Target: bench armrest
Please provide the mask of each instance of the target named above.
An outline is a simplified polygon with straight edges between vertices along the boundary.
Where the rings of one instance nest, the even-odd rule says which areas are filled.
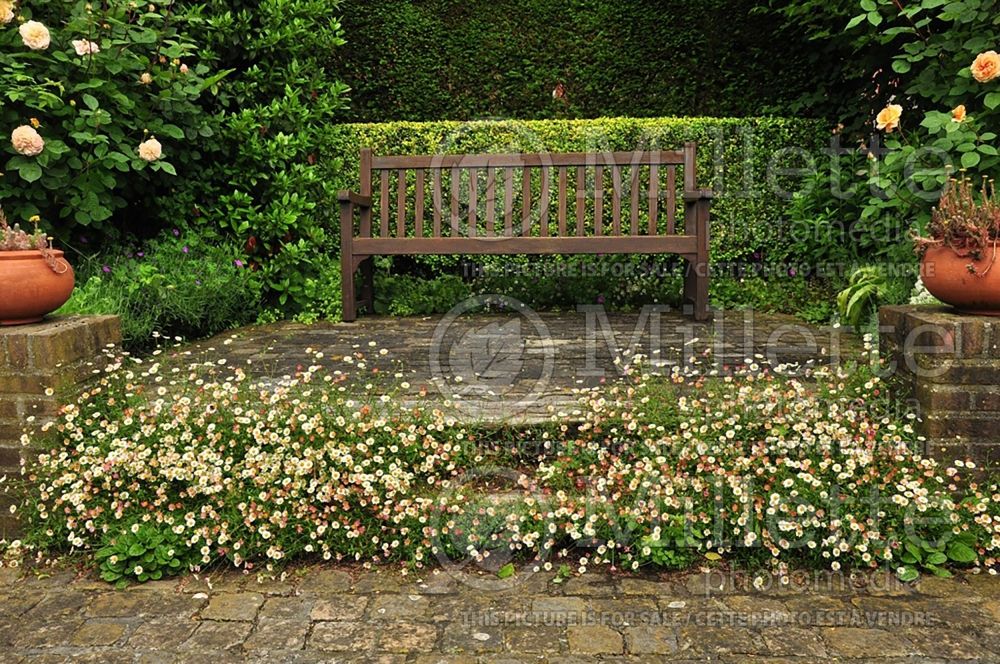
[[[710,189],[697,189],[695,190],[689,190],[684,192],[683,197],[685,201],[712,200],[714,197],[714,192]]]
[[[342,190],[338,192],[338,200],[342,203],[350,203],[361,208],[370,208],[372,204],[372,200],[371,196],[364,196],[348,190]]]

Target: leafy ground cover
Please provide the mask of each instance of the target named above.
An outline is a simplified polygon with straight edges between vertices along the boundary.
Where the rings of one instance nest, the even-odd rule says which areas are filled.
[[[302,370],[279,384],[256,382],[249,369],[212,361],[189,365],[160,352],[145,359],[118,356],[97,383],[31,443],[43,451],[24,469],[30,492],[19,509],[28,533],[5,547],[8,559],[46,561],[70,553],[90,555],[108,582],[146,581],[191,568],[226,566],[269,572],[294,559],[315,559],[422,566],[486,563],[503,572],[514,563],[631,570],[727,563],[785,575],[794,567],[846,569],[887,567],[906,580],[924,572],[945,575],[955,566],[994,568],[1000,548],[1000,489],[978,481],[973,464],[961,461],[945,466],[919,455],[911,415],[895,413],[885,385],[870,366],[839,372],[817,369],[788,374],[753,362],[731,375],[699,375],[692,371],[655,376],[635,364],[626,382],[583,393],[577,410],[528,429],[500,430],[458,422],[428,400],[418,407],[393,398],[393,386],[409,387],[380,350],[367,348],[347,357],[304,356]]]

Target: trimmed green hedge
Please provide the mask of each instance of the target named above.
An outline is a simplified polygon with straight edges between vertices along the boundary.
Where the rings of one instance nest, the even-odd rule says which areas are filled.
[[[815,51],[802,29],[781,31],[786,19],[753,0],[632,0],[624,3],[599,0],[346,0],[341,6],[348,43],[333,54],[336,69],[351,88],[351,120],[364,121],[512,118],[587,118],[622,115],[652,117],[679,115],[758,116],[782,107],[815,87],[815,65],[808,57]],[[552,95],[559,83],[566,93],[558,99]]]
[[[363,146],[371,147],[377,155],[497,152],[581,152],[597,150],[632,150],[639,147],[673,149],[692,139],[699,142],[698,181],[701,187],[711,186],[716,192],[712,216],[712,249],[714,261],[743,258],[760,251],[764,256],[781,240],[781,220],[787,199],[775,192],[775,186],[790,192],[802,184],[792,176],[776,175],[777,169],[803,167],[802,159],[795,160],[782,151],[790,147],[804,150],[817,159],[826,143],[827,132],[822,122],[777,118],[606,118],[590,120],[568,120],[346,124],[329,128],[323,152],[343,158],[340,167],[332,169],[329,176],[338,188],[358,189],[358,151]]]

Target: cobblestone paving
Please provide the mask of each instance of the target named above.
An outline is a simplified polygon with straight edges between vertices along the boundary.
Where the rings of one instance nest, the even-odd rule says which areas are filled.
[[[632,352],[644,355],[654,371],[667,372],[674,366],[697,364],[705,370],[724,370],[749,360],[774,365],[781,363],[846,365],[858,361],[861,341],[847,329],[811,325],[791,316],[743,311],[715,311],[713,320],[699,324],[675,311],[622,314],[591,312],[481,314],[422,317],[391,317],[363,316],[354,323],[304,325],[290,322],[245,328],[190,345],[169,354],[184,360],[200,359],[215,362],[224,357],[231,365],[251,366],[255,378],[280,378],[313,361],[305,350],[322,351],[327,360],[361,352],[370,360],[401,366],[410,387],[400,398],[422,404],[430,397],[455,409],[456,415],[473,420],[528,421],[547,418],[553,410],[573,408],[578,402],[572,391],[616,380]],[[384,359],[377,354],[382,348],[389,352]]]
[[[793,577],[792,586],[755,589],[747,578],[719,573],[631,577],[592,573],[557,584],[552,574],[523,571],[509,579],[435,572],[418,579],[390,570],[365,571],[309,566],[292,570],[284,581],[259,582],[255,577],[226,574],[151,583],[118,592],[93,579],[60,572],[46,578],[18,578],[13,570],[0,570],[0,660],[8,664],[23,662],[238,662],[513,663],[660,662],[665,661],[776,662],[859,661],[900,662],[1000,662],[1000,578],[982,575],[944,580],[926,579],[907,587],[884,575],[852,580],[819,575]]]

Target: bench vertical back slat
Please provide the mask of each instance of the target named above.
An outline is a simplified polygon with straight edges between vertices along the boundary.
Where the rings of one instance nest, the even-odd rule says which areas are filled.
[[[597,237],[603,235],[603,197],[604,173],[603,166],[599,164],[595,167],[594,186],[594,232]]]
[[[567,229],[567,167],[559,167],[558,198],[558,236],[565,236]]]
[[[416,169],[416,185],[415,214],[415,228],[414,233],[416,237],[423,237],[424,233],[423,227],[425,187],[425,173],[424,169]]]
[[[396,237],[402,238],[406,238],[406,210],[407,178],[407,171],[400,168],[397,172],[397,199],[396,203],[397,207]]]
[[[639,188],[640,172],[637,166],[633,165],[630,170],[630,234],[633,236],[639,236]]]
[[[486,237],[493,237],[495,233],[495,228],[496,178],[496,168],[490,166],[487,170],[486,210]]]
[[[451,236],[455,237],[459,236],[459,228],[460,172],[458,167],[452,167],[450,173],[450,222]]]
[[[359,193],[363,196],[372,196],[372,152],[370,148],[362,148],[360,156],[360,168],[361,184]],[[364,238],[372,237],[372,211],[371,207],[366,207],[361,210],[361,219],[360,236]]]
[[[621,168],[616,164],[612,166],[612,227],[613,235],[617,236],[621,236],[621,205],[622,183]]]
[[[433,237],[437,238],[441,237],[441,233],[443,209],[442,174],[440,169],[434,169],[433,174],[433,190],[432,194],[433,214]]]
[[[676,198],[676,166],[671,165],[667,167],[667,187],[668,197],[666,209],[666,220],[667,218],[666,231],[667,235],[671,235],[675,234],[676,226],[676,207],[677,203]]]
[[[521,232],[523,236],[527,237],[531,235],[531,226],[532,222],[531,217],[531,171],[527,169],[522,169],[522,227]]]
[[[474,168],[469,172],[468,199],[468,231],[469,237],[475,237],[477,234],[477,225],[478,181],[478,169]]]
[[[380,220],[377,238],[389,238],[496,237],[587,237],[654,236],[690,233],[678,218],[682,191],[697,190],[695,173],[696,145],[690,142],[678,151],[612,152],[589,154],[499,154],[374,157],[369,149],[361,150],[361,195],[372,196],[373,186],[378,188],[372,207],[362,212],[362,236],[374,237],[371,220],[375,207]],[[574,213],[575,223],[571,229],[569,215]],[[574,197],[573,211],[569,198]]]
[[[650,164],[649,169],[648,206],[648,234],[652,236],[657,234],[659,191],[659,169],[657,164]]]
[[[381,183],[380,181],[380,237],[384,238],[389,236],[389,216],[390,212],[389,197],[389,173],[387,169],[380,172]]]
[[[549,235],[549,217],[550,195],[549,191],[550,183],[550,168],[544,165],[541,170],[540,201],[540,236],[545,237]]]
[[[509,168],[504,168],[504,236],[513,236],[513,169]]]

